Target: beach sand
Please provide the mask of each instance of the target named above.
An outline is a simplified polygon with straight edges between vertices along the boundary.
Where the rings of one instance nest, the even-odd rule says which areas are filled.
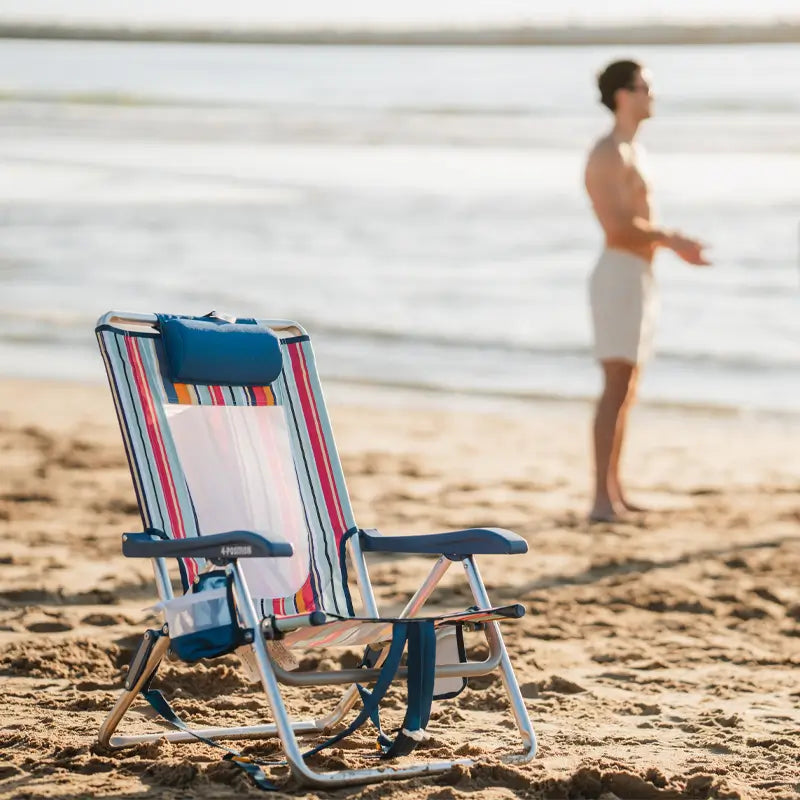
[[[324,796],[363,798],[797,798],[800,791],[800,419],[643,408],[635,411],[625,463],[631,498],[655,509],[618,526],[587,526],[590,406],[579,402],[544,402],[493,407],[377,392],[355,393],[338,386],[330,393],[333,424],[359,525],[390,533],[439,531],[477,525],[503,526],[521,533],[531,545],[527,556],[482,558],[479,563],[494,602],[524,602],[527,616],[502,628],[541,745],[536,761],[524,766],[503,766],[498,756],[519,745],[498,677],[480,678],[456,701],[436,704],[424,757],[479,756],[484,762],[443,776],[332,792]],[[146,608],[156,600],[149,563],[122,559],[119,534],[141,526],[108,390],[103,385],[0,381],[0,797],[222,798],[260,795],[237,770],[204,745],[153,744],[110,755],[94,746],[97,728],[111,704],[142,630],[155,621]],[[161,669],[160,685],[182,715],[201,724],[249,724],[270,717],[265,699],[234,670],[235,656],[193,667],[171,662]],[[426,559],[374,559],[372,573],[381,610],[397,611],[425,574]],[[320,766],[363,765],[374,743],[369,728],[316,760]],[[340,690],[325,688],[311,692],[285,691],[292,712],[305,716],[332,705]],[[439,607],[471,605],[460,569],[453,569],[435,600]],[[333,664],[341,654],[331,651],[305,657],[305,666]],[[388,699],[387,720],[400,720],[402,692]],[[275,754],[275,741],[243,745],[246,753]],[[155,723],[133,713],[127,729],[153,729]],[[305,792],[283,777],[284,791],[314,797],[320,793]]]

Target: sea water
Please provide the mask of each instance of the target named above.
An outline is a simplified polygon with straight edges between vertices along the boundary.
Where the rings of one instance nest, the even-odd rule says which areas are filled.
[[[313,335],[323,379],[497,396],[590,397],[598,391],[599,375],[592,353],[586,281],[603,243],[582,187],[587,148],[609,127],[610,116],[598,103],[594,74],[610,59],[632,55],[652,68],[656,114],[641,130],[659,220],[709,242],[714,268],[696,270],[663,251],[655,264],[662,302],[654,355],[642,382],[644,400],[800,412],[800,83],[800,47],[786,45],[507,48],[471,47],[354,47],[20,41],[0,40],[0,373],[10,376],[98,379],[103,372],[92,333],[94,320],[108,309],[203,314],[213,309],[248,316],[298,319]]]

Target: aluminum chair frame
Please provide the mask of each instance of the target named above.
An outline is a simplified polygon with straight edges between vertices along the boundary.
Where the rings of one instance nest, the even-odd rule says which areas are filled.
[[[355,683],[368,683],[377,679],[378,669],[345,669],[332,672],[293,672],[280,667],[270,656],[262,630],[262,621],[253,601],[238,561],[234,560],[226,568],[232,576],[237,603],[244,625],[256,632],[252,647],[262,685],[275,722],[237,727],[209,727],[192,729],[199,735],[216,741],[279,736],[289,767],[300,784],[322,788],[354,785],[390,779],[402,779],[445,772],[458,765],[474,765],[474,759],[459,759],[419,763],[407,766],[321,772],[313,769],[304,761],[297,735],[328,732],[343,719],[360,699]],[[506,763],[527,763],[536,756],[537,739],[497,622],[485,622],[484,630],[490,655],[483,661],[436,666],[436,677],[473,677],[490,673],[499,667],[502,681],[522,743],[521,752],[502,756]],[[107,748],[114,749],[162,739],[172,742],[198,741],[185,731],[166,731],[144,734],[116,734],[116,730],[148,678],[166,655],[171,640],[165,635],[158,639],[137,683],[122,692],[100,727],[98,741]],[[297,686],[350,684],[334,709],[326,716],[313,719],[291,720],[280,692],[280,683]],[[380,616],[358,535],[347,541],[347,553],[354,570],[364,613],[372,618]],[[407,603],[400,616],[406,618],[417,615],[454,561],[442,555],[436,561],[424,582]],[[97,323],[123,329],[157,328],[157,318],[152,313],[108,312]],[[493,607],[473,555],[460,558],[476,606],[481,610]],[[154,577],[160,600],[166,601],[174,597],[166,559],[152,558]],[[259,320],[279,335],[307,335],[302,327],[289,320]],[[381,665],[389,647],[381,651],[376,667]]]

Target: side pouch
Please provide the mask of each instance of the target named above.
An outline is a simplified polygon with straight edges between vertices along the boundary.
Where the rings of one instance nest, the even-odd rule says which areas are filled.
[[[467,659],[463,636],[463,624],[441,626],[436,632],[436,666],[462,663],[466,663]],[[436,678],[434,683],[433,692],[433,700],[451,699],[460,694],[467,686],[467,677]]]
[[[170,646],[174,654],[182,660],[189,663],[203,659],[213,658],[232,652],[242,644],[252,641],[253,632],[240,628],[234,602],[231,579],[222,569],[201,575],[190,591],[182,596],[163,603],[163,608],[171,639]]]

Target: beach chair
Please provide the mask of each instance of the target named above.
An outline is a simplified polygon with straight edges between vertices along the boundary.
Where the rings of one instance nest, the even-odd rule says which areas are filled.
[[[471,678],[499,670],[522,743],[521,751],[502,755],[509,761],[526,762],[535,756],[536,738],[497,623],[523,616],[522,605],[492,606],[474,558],[483,554],[519,555],[527,551],[525,540],[505,530],[480,528],[438,534],[387,536],[355,525],[307,333],[295,322],[229,318],[212,314],[202,317],[109,312],[98,320],[97,331],[145,530],[121,536],[126,557],[151,559],[166,624],[146,632],[125,677],[124,689],[99,730],[100,745],[115,749],[164,738],[173,742],[203,741],[226,750],[225,757],[245,769],[262,788],[272,788],[260,764],[221,744],[225,740],[279,736],[288,766],[300,784],[331,787],[443,772],[472,758],[388,765],[391,758],[406,756],[425,739],[432,699],[454,698]],[[261,683],[272,712],[272,721],[247,726],[190,728],[150,684],[167,652],[188,663],[235,652]],[[430,554],[436,561],[397,617],[380,616],[364,557],[368,554]],[[309,766],[308,756],[334,743],[369,720],[379,731],[376,767],[322,772]],[[282,700],[280,684],[304,687],[339,685],[347,688],[333,711],[316,719],[291,719]],[[469,608],[427,617],[422,608],[451,564],[462,564],[475,603]],[[334,670],[302,670],[290,661],[294,650],[339,646],[364,648],[361,666]],[[402,678],[408,683],[407,706],[401,730],[393,736],[381,730],[377,706],[390,685]],[[128,708],[141,694],[172,729],[126,735],[115,733]],[[490,652],[483,661],[468,661],[463,644],[463,630],[483,632]],[[183,592],[174,594],[167,559],[177,559]],[[354,573],[361,604],[357,615],[348,584],[348,569]],[[305,752],[297,739],[314,735],[313,748]],[[343,723],[359,705],[354,720]]]

